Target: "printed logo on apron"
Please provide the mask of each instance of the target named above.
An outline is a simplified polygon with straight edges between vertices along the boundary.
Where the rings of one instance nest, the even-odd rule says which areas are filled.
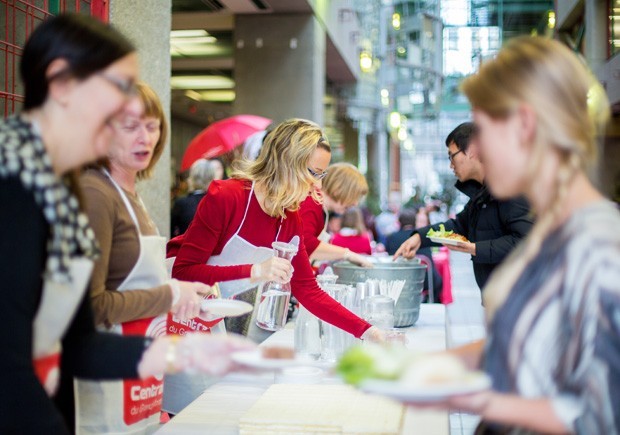
[[[80,380],[76,382],[76,410],[77,430],[79,434],[111,433],[122,434],[151,432],[158,428],[163,392],[163,376],[144,379],[132,379],[101,382]],[[141,234],[138,220],[134,210],[124,192],[106,171],[108,177],[119,193],[135,225],[139,240],[140,252],[137,262],[116,291],[128,291],[136,289],[148,289],[163,285],[168,280],[165,259],[165,238],[159,235],[145,236]],[[123,335],[135,335],[157,337],[166,333],[166,314],[152,318],[148,318],[127,322],[120,325],[113,325],[108,331]]]

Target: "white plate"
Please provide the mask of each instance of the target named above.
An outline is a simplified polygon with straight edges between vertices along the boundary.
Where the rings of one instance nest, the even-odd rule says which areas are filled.
[[[429,237],[430,240],[436,243],[438,243],[448,245],[452,245],[457,246],[461,241],[454,239],[439,237]]]
[[[335,364],[321,361],[310,360],[296,356],[293,358],[266,358],[262,356],[262,351],[259,349],[254,351],[243,351],[235,352],[231,355],[231,359],[237,363],[246,366],[259,369],[278,370],[290,367],[304,366],[308,366],[324,368],[328,368]]]
[[[471,372],[461,382],[456,382],[446,383],[423,387],[413,387],[397,381],[370,380],[362,383],[360,387],[365,392],[386,396],[400,401],[409,402],[437,402],[448,398],[452,396],[473,393],[483,391],[491,387],[491,379],[484,372]]]
[[[201,303],[201,310],[209,313],[210,315],[218,317],[234,317],[249,313],[253,310],[253,306],[249,303],[237,300],[225,299],[204,299]]]

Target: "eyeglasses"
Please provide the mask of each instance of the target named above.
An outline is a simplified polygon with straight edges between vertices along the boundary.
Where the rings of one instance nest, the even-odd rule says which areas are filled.
[[[142,119],[131,117],[121,118],[112,120],[111,124],[118,129],[129,134],[134,134],[144,128],[150,134],[155,133],[160,130],[160,121],[155,118]]]
[[[454,161],[454,157],[458,154],[464,151],[462,150],[460,150],[453,153],[448,153],[448,157],[451,163],[452,162]]]
[[[321,180],[326,177],[326,176],[328,172],[326,171],[319,173],[316,172],[312,169],[308,167],[308,170],[312,176],[316,178],[317,180]]]
[[[136,83],[132,80],[124,80],[101,72],[96,75],[102,78],[110,84],[115,87],[123,94],[128,97],[132,96],[136,94]]]

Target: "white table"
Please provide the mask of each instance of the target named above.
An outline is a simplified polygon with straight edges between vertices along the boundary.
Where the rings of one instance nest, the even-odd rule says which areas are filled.
[[[261,396],[268,387],[274,383],[274,373],[255,375],[234,373],[225,377],[219,382],[210,387],[199,397],[157,432],[158,435],[182,434],[187,435],[197,434],[224,435],[237,435],[239,420]],[[409,348],[426,352],[444,350],[446,346],[445,306],[437,304],[430,305],[422,304],[420,317],[415,326],[405,329]],[[449,423],[448,412],[420,410],[408,408],[405,415],[402,434],[449,435]],[[285,345],[292,346],[294,330],[285,329],[272,335],[262,345]],[[326,383],[339,382],[334,378],[326,378]]]

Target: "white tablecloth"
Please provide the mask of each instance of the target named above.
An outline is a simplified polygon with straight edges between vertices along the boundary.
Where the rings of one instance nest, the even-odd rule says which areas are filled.
[[[255,375],[234,373],[224,377],[222,381],[210,387],[198,398],[157,432],[158,435],[184,434],[235,435],[239,433],[238,426],[239,420],[260,397],[267,388],[274,383],[274,373]],[[444,306],[437,304],[430,305],[422,304],[420,317],[415,326],[407,329],[408,347],[421,351],[437,351],[446,349],[446,327]],[[449,425],[448,412],[419,410],[407,408],[402,430],[402,434],[444,435],[449,434]],[[283,345],[292,346],[294,330],[286,329],[273,334],[263,345]],[[340,382],[336,379],[326,378],[325,383]]]

